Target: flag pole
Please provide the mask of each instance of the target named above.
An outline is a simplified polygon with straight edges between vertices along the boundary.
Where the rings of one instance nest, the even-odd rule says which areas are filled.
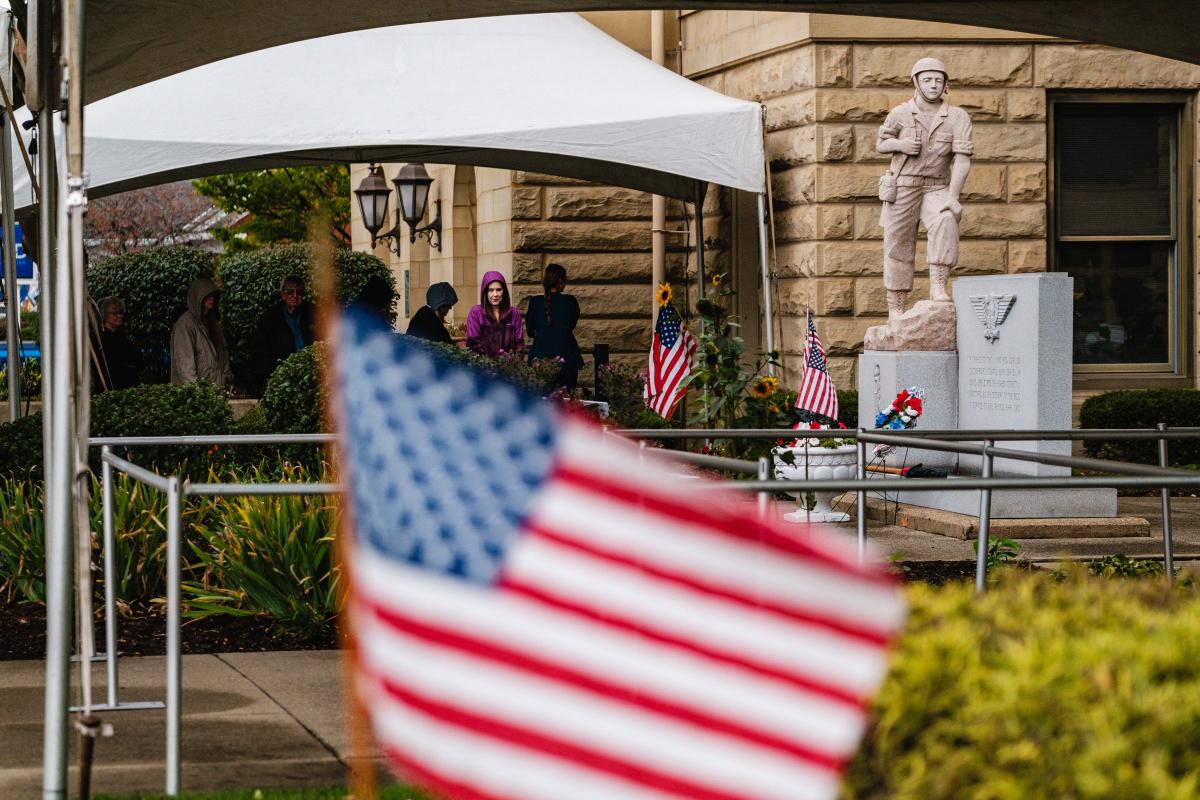
[[[806,310],[806,318],[804,338],[805,343],[802,356],[802,369],[807,371],[810,345],[808,331],[811,324],[811,309],[809,306]],[[804,450],[805,456],[805,480],[810,479],[809,464],[809,437],[805,437],[805,446]],[[806,491],[803,501],[806,511],[806,520],[811,521],[811,510],[809,509],[808,494]]]
[[[334,554],[340,574],[338,605],[338,631],[342,654],[342,682],[348,750],[347,759],[349,796],[358,800],[374,800],[376,796],[376,776],[372,756],[374,746],[368,718],[357,687],[356,674],[359,659],[356,640],[349,622],[349,600],[352,575],[348,557],[354,526],[350,505],[339,496],[338,513],[334,515]],[[308,236],[311,249],[312,281],[317,304],[317,322],[321,340],[329,343],[324,379],[329,402],[324,412],[325,430],[335,430],[341,400],[336,379],[337,337],[337,282],[334,247],[329,232],[332,226],[331,213],[326,209],[319,209],[310,216]],[[338,445],[336,441],[327,450],[328,481],[338,483]]]

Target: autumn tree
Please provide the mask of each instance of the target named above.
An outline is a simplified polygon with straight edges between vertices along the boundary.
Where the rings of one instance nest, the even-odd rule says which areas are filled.
[[[210,201],[198,195],[188,181],[182,181],[139,189],[90,200],[84,220],[85,239],[91,256],[112,255],[167,245],[188,243],[195,236],[203,233],[198,222],[214,208]]]

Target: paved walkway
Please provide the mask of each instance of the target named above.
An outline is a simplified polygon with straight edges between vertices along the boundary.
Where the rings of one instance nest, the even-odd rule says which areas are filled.
[[[340,654],[334,651],[225,654],[183,657],[183,789],[189,791],[235,788],[316,787],[343,785],[346,780],[347,736],[342,714]],[[0,799],[17,800],[40,797],[42,733],[43,667],[40,661],[0,662]],[[99,792],[161,791],[163,783],[164,719],[162,711],[112,712],[103,717],[116,728],[114,737],[98,742],[93,788]],[[1162,549],[1158,498],[1122,498],[1119,513],[1148,517],[1154,536],[1103,540],[1022,540],[1022,556],[1035,559],[1094,557],[1119,552],[1137,556],[1160,556]],[[870,539],[883,554],[899,553],[908,560],[974,560],[971,543],[898,527],[871,526]],[[122,700],[160,700],[164,694],[164,658],[123,658],[120,675]],[[1176,551],[1181,561],[1200,558],[1200,498],[1175,499]],[[98,695],[102,695],[104,670],[99,664],[94,671]]]

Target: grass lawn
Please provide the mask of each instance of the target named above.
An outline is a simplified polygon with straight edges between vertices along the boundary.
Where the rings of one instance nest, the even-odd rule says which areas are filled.
[[[341,788],[315,789],[298,789],[231,790],[225,791],[193,793],[183,793],[178,796],[178,800],[344,800],[347,796],[347,789]],[[416,789],[399,786],[380,786],[377,791],[377,800],[429,800],[429,795]],[[157,800],[164,796],[156,793],[134,793],[116,795],[106,794],[94,795],[94,800]]]

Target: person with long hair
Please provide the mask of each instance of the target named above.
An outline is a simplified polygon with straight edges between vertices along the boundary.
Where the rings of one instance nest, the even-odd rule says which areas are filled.
[[[523,352],[525,347],[521,311],[512,304],[508,286],[502,274],[495,271],[488,271],[481,280],[480,303],[470,309],[466,322],[467,346],[474,351],[490,357]]]
[[[533,341],[529,349],[529,360],[555,358],[562,363],[556,382],[558,386],[568,389],[576,389],[579,370],[583,367],[582,353],[573,333],[581,313],[576,297],[564,293],[567,277],[565,267],[552,262],[545,268],[542,282],[544,291],[543,296],[531,296],[525,320],[526,332]]]

